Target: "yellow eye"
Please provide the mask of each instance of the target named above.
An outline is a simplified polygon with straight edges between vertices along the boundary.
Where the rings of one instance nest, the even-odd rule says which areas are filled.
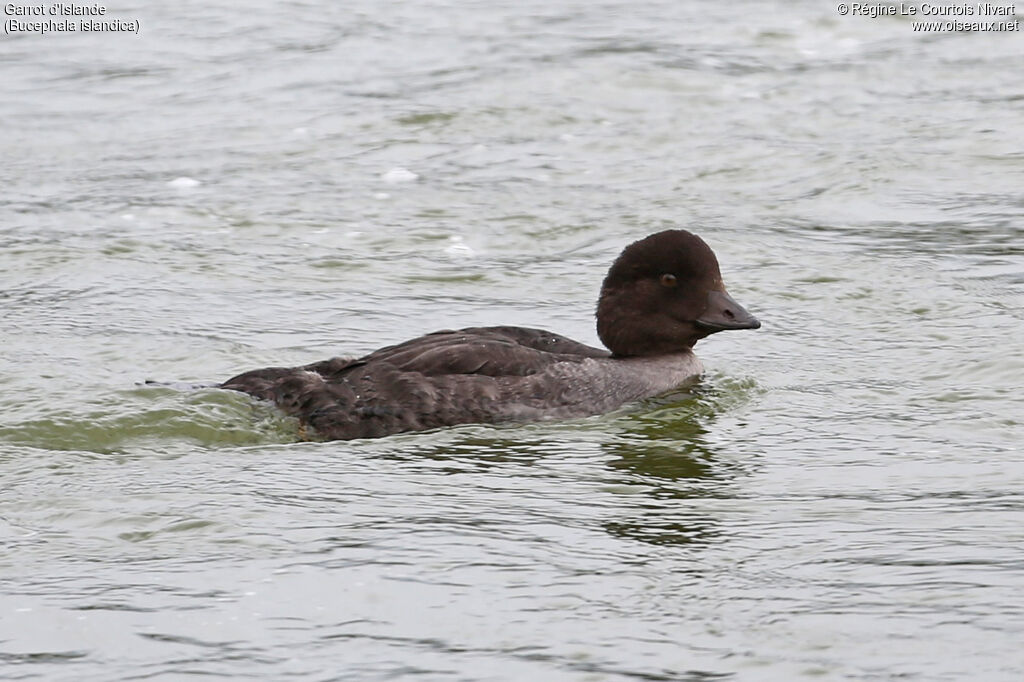
[[[675,275],[666,273],[660,276],[660,282],[663,286],[668,287],[675,287],[677,284],[677,279]]]

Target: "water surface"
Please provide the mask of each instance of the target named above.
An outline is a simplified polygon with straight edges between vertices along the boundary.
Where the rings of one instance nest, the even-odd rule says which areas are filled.
[[[1024,356],[1024,90],[1021,34],[916,33],[907,18],[842,17],[822,3],[405,3],[401,5],[208,2],[110,7],[112,15],[140,19],[142,35],[5,36],[1,41],[0,290],[0,677],[48,680],[177,679],[200,674],[247,679],[603,680],[1019,680],[1024,672],[1024,463]],[[673,225],[698,231],[717,251],[730,292],[765,323],[758,332],[722,333],[697,345],[708,371],[698,386],[605,416],[566,422],[452,429],[348,443],[298,443],[296,423],[240,394],[139,385],[143,380],[214,382],[251,368],[360,353],[434,329],[505,323],[538,326],[595,344],[592,311],[602,275],[625,243]]]

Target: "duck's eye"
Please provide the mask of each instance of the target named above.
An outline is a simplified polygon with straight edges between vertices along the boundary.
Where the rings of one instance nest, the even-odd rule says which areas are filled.
[[[663,286],[668,287],[675,287],[677,284],[677,279],[675,275],[666,273],[660,276],[660,282]]]

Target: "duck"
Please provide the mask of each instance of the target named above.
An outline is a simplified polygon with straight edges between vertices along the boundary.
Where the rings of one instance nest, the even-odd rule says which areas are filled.
[[[357,357],[338,357],[297,367],[272,367],[243,372],[218,386],[275,403],[283,412],[298,418],[304,438],[323,440],[374,438],[470,423],[489,424],[575,418],[606,413],[629,403],[656,396],[698,379],[704,368],[692,349],[699,340],[723,330],[759,329],[762,323],[727,294],[715,253],[700,236],[683,229],[669,229],[628,244],[612,264],[602,283],[596,309],[597,335],[606,348],[597,348],[543,329],[508,326],[474,327],[437,331]]]

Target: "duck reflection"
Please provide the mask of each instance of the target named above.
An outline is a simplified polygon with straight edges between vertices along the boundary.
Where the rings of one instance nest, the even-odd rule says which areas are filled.
[[[617,440],[603,444],[602,449],[613,456],[606,463],[621,484],[645,487],[645,500],[633,506],[630,516],[609,521],[603,525],[610,534],[658,545],[681,545],[710,542],[718,535],[717,522],[696,500],[727,495],[728,481],[736,475],[734,468],[721,461],[707,437],[720,408],[715,390],[699,384],[688,391],[679,391],[648,402],[649,409],[640,413],[624,416],[620,421],[624,428]]]
[[[549,462],[566,462],[567,457],[582,459],[579,482],[586,485],[587,479],[600,484],[600,492],[586,505],[601,512],[596,521],[610,535],[657,545],[685,545],[711,542],[719,535],[717,519],[701,501],[729,496],[730,481],[740,474],[739,465],[722,458],[712,443],[715,419],[733,403],[743,400],[748,388],[725,383],[720,386],[701,384],[646,401],[641,408],[609,420],[607,416],[575,422],[567,433],[566,425],[476,426],[438,431],[434,441],[424,444],[425,436],[412,434],[385,441],[365,442],[379,457],[404,461],[452,475],[489,472],[521,479],[522,473],[504,471],[511,465],[528,467]],[[559,478],[568,470],[560,466],[550,474]],[[592,466],[603,460],[604,474]]]

